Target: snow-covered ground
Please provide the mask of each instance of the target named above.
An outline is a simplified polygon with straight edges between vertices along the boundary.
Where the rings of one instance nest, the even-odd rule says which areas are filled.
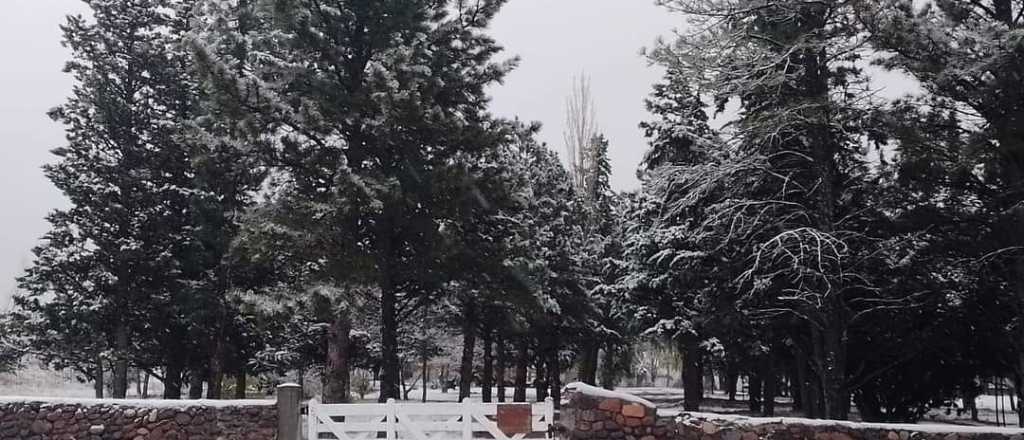
[[[0,374],[0,396],[10,396],[55,397],[86,398],[94,397],[94,392],[90,384],[84,384],[77,381],[71,376],[35,367],[31,367],[15,373]]]
[[[1009,409],[1011,406],[1011,395],[1002,395],[998,400],[996,396],[988,395],[977,397],[976,404],[979,409],[986,409],[995,410],[998,404],[1000,408],[1004,408]],[[963,403],[958,400],[958,404]]]
[[[73,374],[48,370],[36,365],[30,365],[15,373],[0,374],[0,396],[54,397],[69,398],[93,398],[95,394],[91,383],[83,383],[77,380]],[[151,397],[161,395],[163,391],[162,383],[158,380],[151,378],[147,394]],[[139,391],[134,383],[129,386],[128,398],[141,398]]]
[[[976,404],[979,410],[979,422],[971,421],[969,411],[958,415],[955,408],[945,409],[934,409],[925,416],[926,420],[949,423],[964,424],[997,425],[1018,426],[1018,417],[1011,408],[1009,396],[1002,396],[1001,401],[991,394],[977,397]],[[963,408],[962,401],[956,400],[957,407]],[[997,412],[996,402],[1001,402]]]

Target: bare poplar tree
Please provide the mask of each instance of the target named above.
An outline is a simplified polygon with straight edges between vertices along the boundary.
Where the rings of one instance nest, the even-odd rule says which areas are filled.
[[[585,177],[591,161],[587,152],[590,144],[598,132],[596,112],[590,88],[590,81],[584,72],[572,79],[572,90],[566,100],[566,123],[563,135],[566,147],[567,158],[573,185],[578,188],[583,188],[585,184]]]

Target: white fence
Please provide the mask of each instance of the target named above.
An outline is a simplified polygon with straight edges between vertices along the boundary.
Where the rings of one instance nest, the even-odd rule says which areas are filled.
[[[470,440],[474,439],[519,440],[526,438],[551,438],[551,428],[554,423],[554,409],[553,402],[549,397],[545,402],[532,404],[479,403],[466,400],[462,403],[416,403],[400,404],[391,399],[386,404],[320,404],[314,399],[308,403],[307,440],[329,439],[346,440],[374,440],[381,438],[388,440]],[[518,405],[520,409],[529,404],[529,432],[506,433],[499,426],[498,417],[500,405]]]

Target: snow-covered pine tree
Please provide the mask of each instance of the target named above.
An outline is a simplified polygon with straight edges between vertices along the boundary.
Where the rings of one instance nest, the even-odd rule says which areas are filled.
[[[716,265],[704,266],[706,256],[694,230],[696,208],[681,213],[672,212],[668,205],[676,198],[685,196],[685,191],[673,185],[671,178],[673,172],[691,167],[695,169],[712,160],[713,154],[706,150],[717,140],[708,125],[703,103],[688,85],[686,78],[670,70],[662,83],[656,84],[653,93],[646,101],[646,107],[657,119],[640,124],[651,146],[638,173],[643,182],[642,190],[630,202],[627,209],[623,253],[625,265],[619,288],[622,292],[622,307],[635,317],[633,333],[662,339],[671,345],[678,346],[683,358],[684,406],[689,410],[698,410],[701,401],[699,367],[702,353],[701,342],[709,337],[705,326],[712,315],[707,297],[714,294],[716,274],[728,267]]]
[[[945,239],[962,245],[948,247],[947,257],[973,259],[988,281],[966,276],[964,286],[975,292],[976,300],[986,297],[982,292],[1000,292],[997,309],[1013,309],[1016,314],[1005,323],[1014,333],[1005,345],[1018,399],[1024,398],[1024,297],[1024,91],[1020,86],[1024,73],[1024,3],[1018,0],[940,1],[864,1],[859,16],[870,26],[872,43],[885,52],[878,64],[913,75],[927,93],[896,104],[894,115],[907,115],[892,129],[900,155],[898,164],[907,178],[918,183],[915,189],[926,187],[937,214],[955,221]],[[985,322],[992,314],[978,315]],[[1018,405],[1019,414],[1024,417],[1024,410]]]
[[[96,335],[109,335],[112,330],[109,325],[114,320],[109,302],[109,276],[105,269],[94,261],[95,254],[87,250],[86,242],[81,235],[70,232],[74,227],[65,213],[55,212],[47,216],[52,228],[43,238],[47,244],[34,249],[35,263],[20,280],[24,289],[33,289],[24,283],[36,283],[38,291],[45,292],[45,296],[28,293],[14,295],[15,307],[5,319],[11,331],[7,337],[19,339],[13,349],[23,349],[47,365],[59,370],[70,369],[78,377],[93,382],[96,398],[104,398],[104,372],[109,371],[112,358],[112,348],[109,338]]]
[[[18,369],[26,351],[26,346],[24,348],[19,336],[24,333],[20,331],[21,323],[18,323],[15,316],[8,313],[0,314],[0,373],[10,373]]]
[[[179,101],[174,117],[179,123],[178,141],[187,146],[189,152],[190,178],[189,243],[182,256],[184,276],[189,282],[188,299],[167,306],[179,308],[185,322],[184,327],[195,346],[178,348],[193,351],[192,356],[168,355],[168,360],[191,358],[192,367],[207,383],[207,398],[221,398],[224,376],[233,373],[239,382],[244,382],[246,365],[254,354],[255,342],[246,339],[250,327],[229,294],[237,288],[250,286],[264,278],[246,257],[232,252],[232,246],[238,237],[244,214],[254,203],[256,193],[266,176],[266,168],[254,152],[256,148],[245,136],[245,125],[250,121],[244,115],[222,112],[211,97],[214,89],[203,83],[188,45],[196,26],[219,16],[217,11],[201,8],[202,2],[190,0],[179,4],[175,17],[173,62],[176,67],[175,93]],[[240,18],[231,24],[244,31],[249,10],[243,1],[242,11],[235,11]],[[230,50],[245,50],[244,44],[232,44]],[[168,341],[165,346],[174,347],[173,341]]]
[[[90,332],[99,335],[113,367],[113,397],[124,397],[127,390],[127,372],[130,363],[147,364],[147,360],[133,357],[149,352],[138,345],[153,340],[142,335],[152,331],[150,313],[159,313],[159,307],[150,307],[176,292],[180,265],[175,258],[186,239],[182,236],[187,220],[190,181],[186,148],[176,142],[174,116],[178,97],[175,93],[172,31],[177,2],[157,0],[130,2],[88,0],[93,17],[71,16],[63,27],[65,44],[71,48],[74,57],[65,66],[77,82],[67,103],[52,110],[51,116],[66,126],[68,145],[53,150],[59,161],[45,168],[47,177],[68,197],[72,207],[55,211],[49,218],[55,230],[36,251],[37,261],[20,280],[26,292],[17,302],[25,311],[56,320],[58,316],[46,316],[47,311],[65,308],[89,310]],[[57,288],[68,289],[53,302],[45,299]],[[56,326],[57,330],[81,331],[80,320],[70,327]],[[74,261],[89,260],[88,268],[75,267]],[[73,291],[70,283],[81,283],[89,288]],[[59,346],[67,353],[78,353],[77,347]]]
[[[580,249],[581,266],[585,269],[580,278],[580,282],[587,290],[595,312],[588,319],[592,320],[574,339],[577,346],[580,381],[597,385],[599,369],[603,378],[612,378],[620,376],[622,363],[619,355],[628,351],[631,343],[628,327],[620,318],[619,293],[616,289],[618,278],[624,275],[622,261],[622,237],[627,199],[612,190],[610,185],[611,167],[608,155],[609,141],[602,135],[595,135],[585,149],[589,167],[583,171],[583,185],[578,190],[581,203],[585,209],[583,223],[585,241]],[[602,381],[604,386],[611,386],[615,379]],[[599,360],[603,360],[603,365],[599,365]]]
[[[769,320],[783,316],[801,323],[796,348],[807,354],[816,380],[810,415],[841,419],[848,417],[850,393],[858,384],[851,377],[848,334],[859,325],[864,325],[889,301],[906,305],[914,303],[908,291],[879,289],[887,281],[874,276],[890,254],[880,251],[898,245],[899,237],[888,237],[875,226],[886,219],[870,202],[874,189],[863,148],[874,135],[872,113],[880,105],[871,98],[861,67],[866,34],[851,3],[838,1],[810,2],[781,0],[772,2],[663,0],[662,4],[685,15],[693,29],[702,30],[659,45],[650,54],[653,60],[663,64],[701,95],[712,98],[719,112],[735,101],[741,107],[720,140],[703,149],[714,154],[699,165],[668,168],[654,179],[668,195],[650,200],[655,218],[676,218],[680,229],[659,239],[687,243],[677,252],[661,252],[653,259],[673,267],[723,254],[744,266],[731,283],[743,293],[732,300],[747,316]],[[722,293],[721,284],[705,276],[710,301],[692,302],[707,307]],[[733,266],[720,266],[719,276],[728,277]]]
[[[437,191],[438,181],[458,153],[487,150],[497,144],[501,136],[489,134],[495,124],[486,112],[485,87],[499,81],[513,64],[491,61],[500,48],[483,32],[504,1],[490,0],[476,3],[416,1],[376,2],[341,1],[330,4],[307,0],[259,0],[249,16],[253,29],[232,28],[233,18],[214,20],[197,33],[194,44],[220,106],[226,111],[249,116],[248,139],[274,141],[262,151],[270,164],[284,174],[309,211],[335,220],[330,253],[346,255],[345,259],[328,263],[335,279],[373,283],[379,287],[383,362],[381,399],[399,397],[398,327],[403,308],[420,304],[417,297],[438,292],[436,250],[443,248],[438,227],[451,201]],[[367,261],[354,267],[340,262]]]
[[[550,389],[552,399],[559,400],[561,370],[564,359],[576,356],[563,350],[574,345],[574,339],[590,328],[595,311],[582,280],[584,271],[581,259],[583,253],[587,218],[583,201],[573,184],[571,177],[554,152],[534,139],[535,128],[519,131],[512,163],[518,164],[516,174],[525,180],[521,197],[527,201],[524,209],[516,219],[520,227],[516,230],[508,261],[522,287],[533,294],[534,302],[516,306],[516,319],[523,331],[518,334],[520,347],[517,356],[517,397],[521,397],[526,390],[521,388],[525,378],[520,378],[527,361],[524,346],[532,345],[534,354],[532,358],[537,376],[537,399],[542,401]]]

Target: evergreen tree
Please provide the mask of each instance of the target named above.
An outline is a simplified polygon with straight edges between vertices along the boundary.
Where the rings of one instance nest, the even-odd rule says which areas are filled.
[[[14,320],[13,315],[8,314],[4,314],[0,316],[0,349],[0,373],[9,373],[18,369],[25,352],[25,348],[21,346],[21,342],[18,337],[19,333],[19,326]]]
[[[1024,63],[1020,30],[1024,3],[1014,0],[994,0],[969,2],[931,1],[916,5],[911,1],[864,2],[860,16],[872,31],[872,42],[886,54],[878,62],[885,67],[908,73],[922,84],[925,94],[895,102],[890,134],[899,153],[897,164],[907,185],[921,193],[918,203],[943,223],[942,233],[934,236],[933,244],[941,258],[973,261],[977,271],[986,274],[985,281],[968,275],[960,278],[962,288],[971,292],[970,304],[989,303],[993,310],[1013,310],[1013,317],[1001,313],[977,315],[986,325],[992,316],[1004,316],[1009,333],[998,331],[991,337],[1007,336],[1002,364],[1017,385],[1018,399],[1024,396],[1024,337],[1024,170],[1024,96],[1020,86]]]
[[[75,352],[62,344],[73,343],[85,329],[100,341],[84,345],[106,353],[113,364],[113,396],[122,398],[126,395],[129,363],[148,365],[148,360],[132,357],[146,351],[138,346],[149,340],[151,315],[180,287],[175,282],[181,266],[176,259],[182,245],[189,200],[188,150],[176,141],[175,118],[178,99],[174,60],[175,3],[166,1],[121,2],[94,0],[87,2],[92,10],[92,20],[73,15],[63,27],[64,37],[74,56],[65,69],[73,74],[77,83],[67,103],[51,111],[51,116],[66,125],[68,145],[53,151],[60,161],[46,167],[46,175],[69,199],[72,207],[55,211],[48,218],[54,229],[36,251],[36,261],[20,282],[26,293],[16,301],[23,310],[47,321],[42,327],[55,330],[60,339],[52,355]],[[62,309],[86,317],[62,325],[54,320],[72,317],[48,314]],[[100,360],[102,352],[88,356]],[[54,301],[44,298],[58,292]]]
[[[356,271],[332,258],[327,265],[337,271],[329,275],[336,281],[371,283],[379,288],[383,365],[381,400],[399,396],[398,320],[424,296],[437,293],[442,285],[434,253],[444,248],[439,226],[452,211],[450,198],[439,191],[457,154],[489,150],[500,140],[486,111],[485,87],[500,80],[513,64],[490,61],[500,48],[483,31],[504,2],[487,0],[471,6],[461,2],[340,2],[328,7],[320,2],[304,0],[267,0],[258,2],[246,14],[254,25],[251,29],[231,28],[234,18],[214,19],[196,36],[195,46],[223,112],[250,115],[247,140],[273,139],[262,152],[268,164],[283,173],[300,201],[335,220],[331,253],[345,256],[343,261],[364,261]]]
[[[655,174],[651,212],[655,223],[669,218],[676,227],[654,235],[648,260],[679,270],[678,281],[694,275],[698,278],[677,286],[692,299],[670,303],[688,305],[672,328],[693,332],[693,316],[704,316],[719,304],[765,324],[755,337],[772,340],[773,329],[792,319],[792,350],[803,353],[814,376],[806,401],[809,415],[844,420],[849,414],[850,393],[859,386],[850,352],[850,336],[895,304],[910,308],[920,297],[902,289],[883,289],[889,280],[875,275],[899,261],[894,256],[913,251],[909,236],[887,234],[891,217],[875,208],[879,191],[862,147],[877,138],[873,101],[859,65],[864,32],[848,2],[743,2],[670,0],[661,2],[687,15],[690,24],[704,31],[658,46],[650,55],[698,92],[714,99],[715,109],[722,112],[730,101],[737,100],[742,108],[717,141],[693,142],[709,154],[697,164],[666,168]],[[680,114],[684,134],[703,119],[684,109]],[[738,265],[721,265],[718,261],[734,261]],[[656,161],[666,155],[648,155]]]
[[[705,149],[714,139],[700,100],[684,83],[685,79],[670,71],[663,83],[657,84],[652,95],[646,102],[648,110],[658,119],[640,124],[651,144],[639,173],[644,180],[644,188],[632,202],[628,211],[627,236],[624,247],[625,275],[621,280],[625,305],[638,319],[634,332],[663,338],[670,343],[678,345],[685,361],[684,366],[685,408],[697,411],[699,403],[699,364],[702,340],[708,337],[702,323],[711,315],[705,296],[714,293],[715,283],[722,280],[714,275],[723,269],[714,264],[705,267],[685,263],[701,256],[698,243],[694,243],[688,230],[699,218],[693,218],[695,210],[678,213],[665,212],[672,197],[679,197],[669,178],[678,167],[699,165],[701,160],[708,160],[711,156]]]

